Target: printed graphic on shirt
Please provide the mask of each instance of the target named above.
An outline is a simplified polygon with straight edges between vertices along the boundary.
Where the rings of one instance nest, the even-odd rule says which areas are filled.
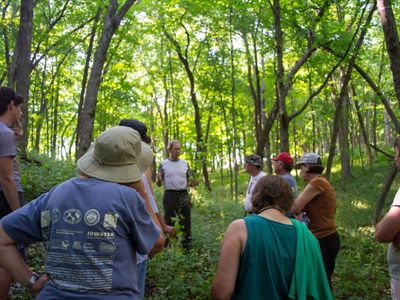
[[[61,213],[59,209],[56,208],[51,210],[51,216],[52,222],[53,224],[58,222],[59,221],[61,217]]]
[[[55,252],[49,252],[47,254],[47,266],[46,271],[52,274],[52,281],[58,286],[68,290],[94,291],[110,291],[112,286],[112,271],[113,257],[108,254],[102,255],[85,255]],[[72,260],[79,268],[75,268],[70,265]]]
[[[49,209],[41,212],[41,226],[42,228],[50,226],[50,222],[51,218]]]
[[[119,216],[117,213],[113,212],[109,212],[105,214],[104,219],[103,227],[106,228],[110,228],[115,229],[117,225],[117,223]]]
[[[112,230],[116,228],[119,216],[116,212],[108,212],[103,215],[96,209],[90,209],[86,211],[82,211],[78,209],[69,208],[64,211],[56,210],[41,212],[42,224],[49,224],[51,220],[59,220],[61,215],[66,226],[63,228],[58,228],[50,241],[48,245],[48,253],[46,259],[46,271],[52,274],[52,281],[61,288],[68,290],[82,290],[109,291],[112,286],[112,265],[114,262],[114,257],[113,253],[117,250],[117,244],[114,242],[115,234]],[[92,242],[87,241],[87,239],[92,240]]]
[[[63,218],[66,223],[71,224],[79,224],[82,218],[82,214],[80,210],[76,209],[69,209],[65,211],[64,214]]]
[[[85,223],[89,226],[93,226],[97,224],[98,223],[100,219],[100,215],[98,211],[94,209],[91,209],[85,213],[84,219]]]

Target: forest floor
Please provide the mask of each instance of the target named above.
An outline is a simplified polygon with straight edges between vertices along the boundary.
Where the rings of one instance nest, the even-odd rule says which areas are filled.
[[[146,282],[146,299],[180,300],[191,299],[209,299],[211,283],[217,266],[220,244],[227,226],[234,220],[243,217],[243,201],[249,176],[241,170],[239,180],[239,195],[237,201],[231,196],[229,182],[227,176],[222,183],[220,178],[211,176],[213,191],[209,194],[200,187],[191,191],[193,206],[192,214],[193,248],[190,252],[182,251],[179,240],[172,240],[169,247],[150,260]],[[389,279],[386,261],[386,245],[376,243],[372,221],[377,199],[389,167],[389,161],[377,161],[372,168],[353,167],[353,178],[345,182],[341,180],[339,174],[332,170],[332,182],[337,194],[337,225],[341,240],[341,249],[338,256],[334,277],[334,299],[390,299]],[[56,167],[53,162],[46,162],[41,166],[22,165],[23,182],[28,200],[48,189],[44,184],[51,186],[66,179],[74,173],[74,166],[59,163]],[[43,271],[43,248],[41,244],[35,244],[29,248],[30,265],[36,270]],[[390,205],[395,193],[400,186],[400,180],[398,175],[386,200],[385,212]],[[32,299],[24,289],[13,289],[11,299]],[[161,208],[162,189],[156,187],[156,194]],[[301,189],[305,183],[298,177],[296,178]]]
[[[337,260],[333,282],[335,299],[390,299],[390,290],[386,259],[386,251],[387,245],[377,243],[374,237],[374,230],[372,223],[376,203],[389,166],[388,161],[380,161],[371,169],[353,168],[353,178],[345,182],[341,180],[339,175],[333,169],[332,182],[337,194],[337,225],[341,240],[341,248]],[[181,250],[178,242],[173,243],[172,247],[157,256],[149,262],[148,276],[146,290],[146,299],[209,299],[211,282],[217,266],[220,243],[227,227],[233,220],[243,217],[243,202],[248,176],[241,172],[239,191],[242,191],[237,202],[231,197],[229,184],[221,184],[219,179],[213,183],[214,189],[210,194],[197,190],[192,191],[193,209],[193,235],[194,245],[193,250],[188,253]],[[386,200],[385,211],[390,205],[400,183],[398,178],[393,184],[390,192]],[[301,189],[305,186],[300,177],[296,177]],[[162,199],[162,191],[157,189],[158,199]]]

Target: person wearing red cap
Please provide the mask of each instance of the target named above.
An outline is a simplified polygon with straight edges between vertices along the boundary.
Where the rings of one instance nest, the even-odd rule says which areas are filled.
[[[272,158],[272,159],[274,163],[274,170],[275,174],[280,176],[282,177],[288,182],[292,189],[293,193],[295,197],[298,195],[298,190],[296,181],[292,175],[290,173],[293,168],[293,159],[288,152],[282,152],[277,156]]]

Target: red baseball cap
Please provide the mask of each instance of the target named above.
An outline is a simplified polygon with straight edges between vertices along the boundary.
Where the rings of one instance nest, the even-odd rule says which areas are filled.
[[[284,162],[284,164],[289,165],[293,165],[293,159],[290,155],[289,153],[285,152],[281,152],[279,155],[271,159],[278,162],[278,160]]]

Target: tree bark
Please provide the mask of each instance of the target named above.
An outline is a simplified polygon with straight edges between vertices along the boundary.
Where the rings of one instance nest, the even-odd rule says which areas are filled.
[[[355,107],[359,125],[366,151],[367,151],[368,161],[369,165],[370,165],[374,157],[369,146],[370,142],[369,143],[369,138],[365,126],[362,115],[356,92],[354,85],[353,84],[351,85],[352,91],[352,97]]]
[[[348,86],[358,53],[363,41],[371,20],[373,13],[377,7],[375,1],[372,6],[366,19],[365,24],[362,29],[359,36],[353,51],[353,53],[349,60],[345,76],[342,85],[339,97],[337,102],[334,116],[332,133],[331,138],[329,149],[329,153],[328,160],[326,166],[326,176],[329,180],[333,161],[336,148],[336,142],[338,135],[339,130],[339,126],[340,110],[338,110],[344,100],[348,91]]]
[[[29,114],[28,116],[29,95],[31,67],[31,47],[33,23],[33,18],[34,0],[21,0],[20,17],[20,22],[14,57],[12,65],[11,65],[9,86],[15,87],[16,92],[24,98],[23,112],[24,116],[22,121],[23,129],[26,134],[21,137],[19,146],[22,151],[22,156],[26,157],[26,151],[28,140],[28,136],[27,131]]]
[[[344,181],[352,177],[350,161],[349,133],[349,107],[350,109],[349,96],[348,91],[344,94],[344,98],[341,102],[340,108],[338,106],[340,116],[338,124],[339,126],[339,130],[338,134],[339,138],[340,157],[341,167],[341,176]]]
[[[382,210],[384,206],[385,200],[391,186],[397,174],[398,170],[396,164],[392,164],[390,168],[387,176],[381,191],[380,194],[379,198],[378,198],[375,210],[373,222],[375,226],[378,223]]]
[[[394,16],[390,0],[377,0],[378,11],[381,21],[383,30],[388,54],[390,61],[390,67],[392,74],[394,85],[395,91],[397,98],[399,107],[400,109],[400,44],[398,35],[396,22]]]
[[[127,0],[119,10],[118,7],[118,0],[110,0],[110,4],[104,17],[104,22],[101,35],[97,47],[95,51],[94,58],[89,78],[82,109],[78,114],[78,119],[76,143],[76,159],[80,158],[88,149],[92,140],[94,123],[97,101],[97,95],[101,82],[103,69],[106,59],[107,54],[111,41],[123,18],[130,8],[135,2],[137,0]]]

